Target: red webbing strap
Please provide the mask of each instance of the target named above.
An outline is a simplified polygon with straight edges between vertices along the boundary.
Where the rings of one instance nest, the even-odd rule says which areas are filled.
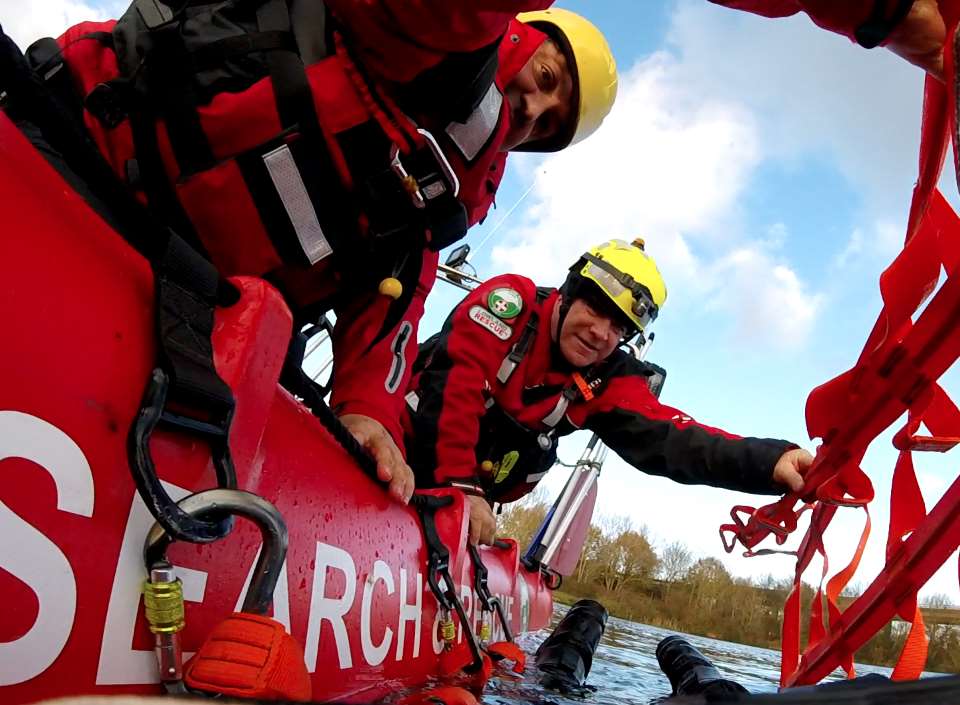
[[[312,687],[304,659],[303,650],[280,623],[265,616],[243,613],[234,613],[215,627],[199,650],[186,665],[184,680],[193,689],[220,695],[268,700],[309,701]]]
[[[784,607],[782,685],[814,683],[841,664],[852,674],[852,653],[897,613],[914,622],[895,674],[905,678],[922,671],[926,650],[925,634],[916,604],[916,592],[960,543],[960,478],[953,485],[927,517],[909,456],[913,450],[946,450],[960,440],[960,412],[935,382],[960,355],[960,274],[960,220],[935,188],[945,156],[949,129],[956,130],[956,78],[953,59],[955,29],[948,38],[947,85],[926,79],[918,184],[914,190],[904,249],[881,277],[882,310],[855,367],[812,392],[806,405],[809,436],[825,440],[807,474],[803,496],[789,494],[779,501],[761,508],[735,507],[730,514],[734,522],[720,528],[728,552],[739,541],[750,556],[771,551],[753,549],[771,533],[781,546],[797,525],[797,503],[803,501],[813,506],[810,526],[798,550],[794,586]],[[811,615],[810,642],[801,661],[799,655],[800,579],[815,554],[827,557],[821,539],[838,506],[866,506],[874,491],[858,464],[869,444],[907,410],[909,423],[896,437],[901,450],[892,493],[887,566],[863,595],[842,614],[835,601],[856,570],[869,534],[869,516],[852,562],[827,583],[826,595],[818,589]],[[913,324],[913,317],[936,287],[943,266],[949,277]],[[823,597],[827,597],[830,630],[823,630]],[[933,436],[917,436],[921,422]]]

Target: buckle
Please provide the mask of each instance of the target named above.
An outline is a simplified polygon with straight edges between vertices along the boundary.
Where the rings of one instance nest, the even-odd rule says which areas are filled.
[[[117,81],[99,83],[89,92],[84,100],[84,107],[107,128],[112,129],[121,124],[128,116],[128,107],[116,84]]]
[[[422,128],[416,131],[424,137],[426,147],[406,156],[406,163],[401,161],[399,149],[395,144],[391,151],[390,168],[400,180],[405,190],[409,195],[414,206],[419,209],[424,209],[434,200],[446,196],[455,198],[459,192],[459,181],[453,169],[432,134]]]
[[[196,543],[208,543],[224,537],[231,531],[233,524],[232,517],[200,518],[187,514],[171,498],[159,479],[150,448],[150,440],[154,430],[159,424],[200,436],[209,445],[219,487],[233,489],[238,483],[229,444],[229,432],[234,408],[230,404],[216,411],[209,420],[196,418],[167,409],[167,395],[170,388],[169,376],[159,367],[152,372],[139,412],[128,435],[128,456],[132,475],[138,491],[145,504],[158,523],[174,539]]]

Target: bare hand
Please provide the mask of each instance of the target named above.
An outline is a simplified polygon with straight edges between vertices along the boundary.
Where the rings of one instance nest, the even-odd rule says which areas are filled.
[[[496,527],[496,519],[490,506],[484,498],[477,496],[467,495],[468,508],[470,513],[469,520],[469,542],[475,545],[479,544],[492,545],[495,539]]]
[[[773,473],[773,481],[785,485],[792,491],[798,493],[802,491],[804,486],[803,476],[814,460],[813,456],[807,451],[803,449],[792,449],[784,453],[776,463]]]
[[[339,419],[361,445],[369,451],[377,462],[377,475],[380,480],[388,484],[388,492],[398,501],[405,504],[409,502],[415,486],[413,471],[405,462],[399,449],[391,436],[379,422],[367,416],[358,414],[344,414]]]
[[[940,11],[937,0],[915,0],[908,14],[889,36],[886,47],[911,63],[924,69],[939,79],[943,81],[943,56],[946,33],[945,23]]]

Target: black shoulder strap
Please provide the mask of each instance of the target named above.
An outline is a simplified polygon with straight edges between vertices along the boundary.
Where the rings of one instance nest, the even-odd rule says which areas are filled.
[[[417,357],[412,367],[413,375],[417,374],[427,367],[441,339],[442,331],[434,334],[419,345]]]
[[[530,315],[520,336],[500,365],[497,375],[497,380],[502,384],[506,384],[519,364],[526,355],[539,327],[540,319],[538,311],[534,310]],[[538,306],[544,302],[548,296],[552,293],[553,289],[545,287],[536,287],[536,302]]]
[[[147,386],[143,407],[130,434],[131,470],[148,507],[164,528],[177,537],[223,535],[225,523],[197,520],[184,531],[174,523],[189,518],[180,512],[159,483],[149,455],[149,435],[159,420],[199,434],[218,447],[214,456],[221,485],[236,485],[229,453],[228,436],[235,402],[231,390],[215,370],[211,338],[215,306],[236,302],[236,290],[221,278],[213,266],[137,201],[114,175],[113,171],[81,124],[73,120],[39,75],[34,74],[12,41],[0,32],[0,76],[9,101],[16,105],[16,117],[37,127],[52,157],[88,188],[91,196],[111,213],[110,225],[135,249],[149,261],[154,273],[158,342],[158,367]],[[165,407],[172,404],[178,412],[169,415]]]
[[[470,52],[450,52],[440,63],[422,72],[411,82],[398,89],[398,105],[415,113],[429,115],[443,125],[453,121],[462,123],[467,121],[487,93],[496,76],[499,50],[502,37],[498,37],[493,43]]]

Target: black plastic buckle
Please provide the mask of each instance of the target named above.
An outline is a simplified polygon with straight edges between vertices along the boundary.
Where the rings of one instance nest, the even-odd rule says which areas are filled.
[[[455,584],[449,571],[449,551],[437,533],[435,521],[435,510],[448,506],[453,503],[453,498],[449,496],[436,497],[432,495],[414,494],[410,502],[420,516],[428,554],[427,581],[442,610],[456,612],[460,621],[462,631],[465,635],[472,657],[472,663],[463,669],[469,673],[479,671],[483,665],[483,652],[456,591]],[[445,584],[443,588],[440,584],[440,580]]]
[[[488,583],[488,571],[480,556],[478,548],[471,543],[468,547],[473,562],[475,575],[474,582],[474,588],[477,598],[481,605],[482,610],[488,612],[495,612],[500,622],[505,639],[512,642],[514,638],[504,611],[501,601],[490,593]],[[506,545],[496,541],[495,545],[502,548]]]
[[[423,129],[418,129],[418,133],[424,138],[424,146],[411,154],[401,157],[399,150],[395,145],[391,152],[390,170],[397,177],[415,209],[424,211],[430,235],[428,245],[432,251],[438,251],[461,239],[466,233],[469,226],[468,215],[464,206],[457,198],[460,186],[457,175],[431,133]]]
[[[427,208],[430,203],[445,197],[456,198],[459,192],[459,179],[432,134],[423,129],[416,130],[424,139],[424,146],[409,155],[405,155],[401,161],[399,149],[395,144],[392,151],[390,165],[393,172],[401,181],[409,195],[414,206],[419,209]]]
[[[169,377],[160,367],[152,372],[139,412],[128,437],[128,453],[133,477],[138,490],[148,509],[163,529],[174,539],[196,543],[207,543],[218,540],[229,534],[233,526],[233,518],[228,516],[213,521],[192,516],[181,509],[161,485],[150,450],[149,442],[153,432],[159,424],[201,436],[209,444],[219,487],[233,489],[237,484],[236,473],[229,446],[229,431],[233,414],[233,405],[225,406],[219,415],[211,420],[200,420],[165,409],[170,384]]]
[[[121,124],[128,116],[129,112],[127,103],[115,81],[98,83],[87,95],[84,101],[85,108],[106,127],[111,130]]]

